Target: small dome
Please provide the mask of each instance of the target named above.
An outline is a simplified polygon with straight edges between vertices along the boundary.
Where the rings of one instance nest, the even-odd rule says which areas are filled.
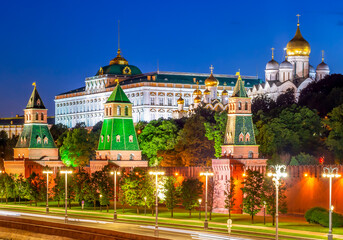
[[[309,56],[311,51],[310,45],[309,44],[303,37],[300,31],[299,24],[298,25],[295,35],[292,40],[289,41],[286,47],[286,51],[288,56]]]
[[[201,90],[197,89],[195,91],[194,89],[193,96],[201,96],[202,94]]]
[[[279,67],[280,71],[282,69],[288,69],[292,70],[293,69],[293,65],[289,62],[286,60],[282,62]]]
[[[218,86],[219,82],[213,75],[212,72],[211,74],[205,81],[205,85],[208,86]]]
[[[330,70],[328,65],[324,62],[322,62],[317,66],[316,70],[322,70],[329,71]]]
[[[201,102],[201,98],[198,96],[194,99],[194,103],[200,103]]]
[[[225,89],[222,93],[222,96],[227,95],[228,95],[227,89],[226,91]]]
[[[279,63],[273,59],[267,63],[266,66],[266,70],[278,70],[279,68]]]
[[[204,95],[210,95],[210,92],[207,88],[204,92]]]
[[[180,97],[177,101],[178,104],[184,104],[184,100],[180,95]]]
[[[128,65],[128,61],[124,58],[121,55],[121,51],[122,50],[118,49],[117,54],[117,56],[113,59],[110,61],[110,65],[116,64],[121,65]]]
[[[315,73],[315,70],[313,66],[311,65],[309,65],[309,72],[311,73]]]

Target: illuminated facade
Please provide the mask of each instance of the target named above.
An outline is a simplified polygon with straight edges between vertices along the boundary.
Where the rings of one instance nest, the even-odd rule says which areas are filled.
[[[143,74],[135,65],[129,65],[128,61],[122,57],[120,49],[118,50],[117,57],[110,61],[108,66],[101,67],[95,75],[85,79],[85,86],[56,96],[55,99],[55,120],[56,124],[61,123],[69,127],[73,127],[78,123],[84,122],[88,126],[93,126],[98,122],[104,120],[104,104],[116,86],[116,80],[118,79],[123,90],[132,104],[132,116],[134,122],[143,121],[149,121],[161,118],[169,118],[173,117],[173,112],[178,110],[177,100],[181,97],[184,99],[184,109],[189,110],[194,102],[193,93],[198,87],[197,82],[199,82],[199,91],[205,91],[209,87],[203,84],[210,74],[157,71]],[[212,93],[219,97],[226,96],[232,93],[236,80],[234,75],[217,74],[213,75],[218,81],[217,90]],[[248,89],[260,82],[258,78],[254,76],[242,76]]]
[[[265,83],[255,85],[253,88],[248,91],[248,95],[253,98],[261,94],[265,94],[275,100],[281,94],[285,93],[289,88],[293,88],[297,99],[302,89],[306,88],[308,84],[316,80],[319,80],[330,74],[329,66],[324,61],[324,52],[322,52],[322,62],[317,66],[316,70],[310,65],[309,60],[311,49],[309,44],[303,37],[300,31],[299,18],[298,20],[297,29],[294,37],[287,43],[285,60],[280,65],[274,58],[274,50],[272,47],[272,59],[266,64],[265,73]]]

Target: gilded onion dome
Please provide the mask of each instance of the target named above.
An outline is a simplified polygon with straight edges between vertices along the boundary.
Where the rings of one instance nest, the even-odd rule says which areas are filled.
[[[211,86],[218,86],[219,82],[213,75],[213,73],[211,73],[211,74],[205,81],[205,85],[210,87]]]
[[[177,101],[178,104],[184,104],[184,100],[180,95],[180,97]]]
[[[210,95],[210,92],[207,88],[204,92],[204,95]]]
[[[311,51],[310,45],[303,37],[300,31],[299,24],[299,22],[298,21],[297,28],[295,35],[292,40],[289,41],[286,47],[286,51],[288,56],[309,56]]]
[[[124,58],[121,55],[121,51],[122,50],[118,49],[117,54],[117,56],[113,59],[110,61],[110,65],[118,64],[119,65],[128,65],[128,61]]]
[[[194,98],[194,103],[200,103],[201,102],[201,98],[198,96]]]
[[[194,89],[193,96],[202,96],[202,94],[201,90],[197,89],[195,91]]]
[[[227,90],[223,90],[222,95],[223,96],[224,96],[228,95],[228,91]]]

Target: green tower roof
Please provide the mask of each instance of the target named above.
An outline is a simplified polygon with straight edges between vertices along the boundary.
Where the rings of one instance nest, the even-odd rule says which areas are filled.
[[[41,98],[36,88],[36,84],[34,82],[34,88],[30,98],[26,107],[26,109],[33,109],[31,108],[38,109],[45,109],[45,107]]]
[[[122,88],[121,89],[120,85],[118,81],[117,85],[110,96],[107,101],[107,103],[114,102],[120,102],[127,103],[131,103],[127,96],[124,92]]]
[[[237,73],[238,75],[238,79],[236,83],[235,87],[233,91],[233,93],[231,97],[248,97],[246,90],[244,86],[244,82],[243,82],[241,77],[239,73]]]

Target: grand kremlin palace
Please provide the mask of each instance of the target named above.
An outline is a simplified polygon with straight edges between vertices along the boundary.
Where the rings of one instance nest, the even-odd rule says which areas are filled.
[[[103,112],[104,104],[115,87],[117,79],[133,105],[133,122],[148,121],[161,118],[171,118],[174,111],[178,110],[177,101],[181,96],[184,100],[184,105],[186,110],[193,102],[194,98],[193,94],[197,87],[201,90],[205,90],[205,81],[211,74],[171,72],[159,71],[146,73],[142,73],[138,67],[129,64],[127,60],[121,56],[121,52],[118,48],[117,56],[110,61],[109,65],[100,68],[94,76],[85,79],[85,86],[65,93],[60,94],[55,97],[55,124],[62,123],[70,128],[75,126],[78,123],[84,122],[88,126],[93,126],[104,118]],[[213,74],[219,80],[217,97],[227,97],[231,95],[237,79],[235,75]],[[254,84],[259,84],[260,80],[255,76],[242,76],[247,88],[252,88]],[[225,94],[222,96],[223,90]]]

